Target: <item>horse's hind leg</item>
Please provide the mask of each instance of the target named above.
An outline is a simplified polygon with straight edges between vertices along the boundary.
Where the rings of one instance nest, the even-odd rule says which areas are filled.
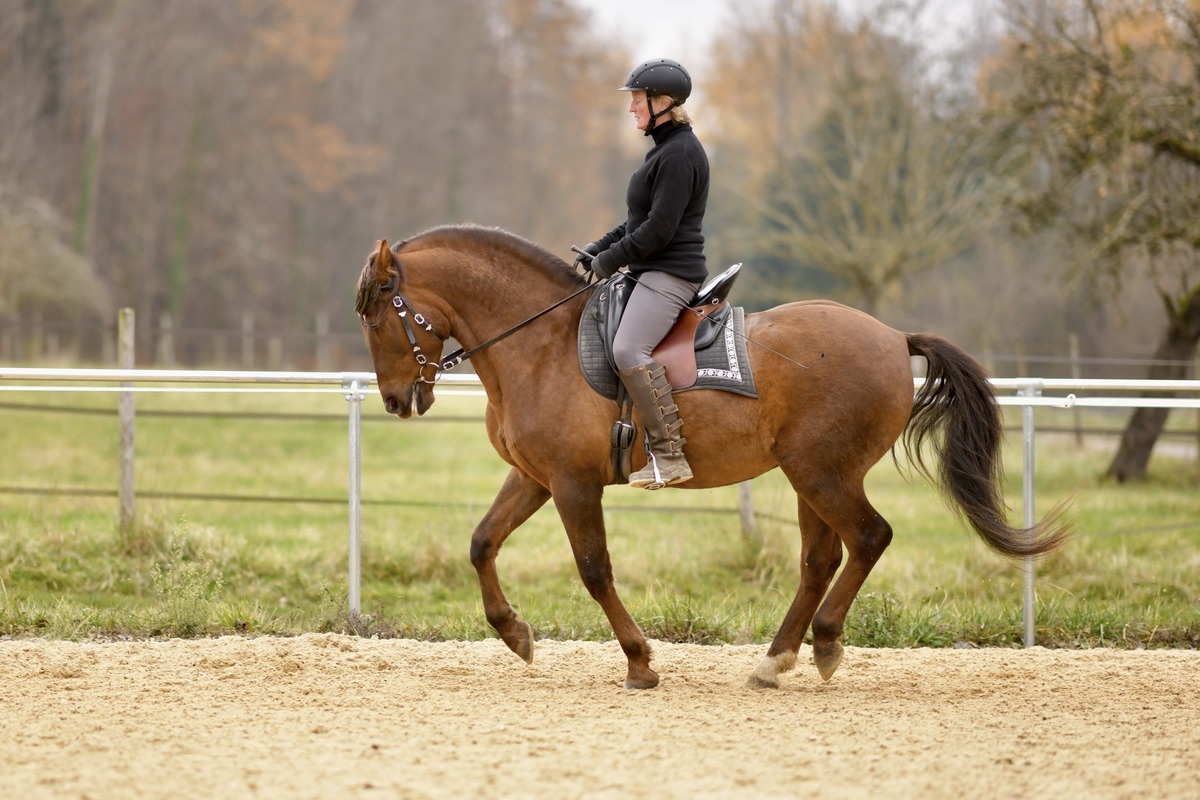
[[[601,503],[603,488],[601,484],[582,483],[567,479],[560,479],[552,483],[553,499],[567,533],[582,581],[590,594],[601,606],[627,659],[628,666],[625,689],[648,689],[659,685],[659,676],[650,666],[650,646],[642,631],[623,604],[615,589]]]
[[[500,585],[495,563],[499,550],[510,533],[524,522],[548,500],[550,495],[546,488],[513,467],[489,510],[472,534],[470,557],[478,576],[486,618],[509,648],[528,663],[533,661],[533,634],[529,624],[522,620],[507,600]]]
[[[779,682],[778,675],[791,669],[794,665],[805,634],[842,558],[842,544],[835,532],[804,500],[799,499],[799,517],[802,540],[801,557],[801,581],[796,595],[766,655],[748,681],[751,686],[762,688],[778,688]]]
[[[839,665],[844,651],[840,641],[849,609],[871,570],[891,542],[892,530],[890,525],[872,506],[860,490],[857,497],[844,499],[833,508],[822,508],[823,516],[839,533],[846,547],[847,557],[845,566],[812,621],[814,662],[822,678],[829,681]]]

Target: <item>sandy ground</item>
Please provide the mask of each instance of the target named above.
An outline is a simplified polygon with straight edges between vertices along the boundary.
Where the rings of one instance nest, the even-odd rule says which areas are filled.
[[[623,690],[624,659],[615,643],[539,642],[534,664],[528,667],[497,642],[439,643],[309,635],[281,638],[95,643],[0,640],[0,798],[640,798],[896,798],[1123,798],[1200,797],[1200,659],[1199,651],[874,650],[850,648],[833,681],[821,683],[804,648],[799,668],[775,691],[750,689],[744,682],[765,652],[765,646],[710,647],[656,643],[655,664],[664,679],[655,691]]]

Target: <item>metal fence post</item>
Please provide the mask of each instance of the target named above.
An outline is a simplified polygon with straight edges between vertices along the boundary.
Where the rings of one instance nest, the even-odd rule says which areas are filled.
[[[1036,524],[1034,502],[1035,464],[1034,446],[1035,441],[1034,404],[1025,404],[1023,408],[1023,506],[1024,516],[1023,523],[1026,528],[1031,528]],[[1035,645],[1035,559],[1031,556],[1025,559],[1023,595],[1024,615],[1024,646],[1028,648]],[[1040,379],[1030,379],[1022,382],[1018,395],[1025,398],[1042,397],[1044,382]]]
[[[119,529],[126,534],[132,531],[135,520],[135,401],[133,391],[121,391],[118,398],[119,458]],[[122,370],[133,370],[135,365],[135,314],[133,308],[121,308],[118,315],[118,368]],[[119,384],[123,388],[131,388],[132,384],[126,381]]]
[[[361,403],[365,394],[357,379],[343,379],[344,395],[349,405],[349,492],[348,613],[351,618],[357,618],[361,612]]]

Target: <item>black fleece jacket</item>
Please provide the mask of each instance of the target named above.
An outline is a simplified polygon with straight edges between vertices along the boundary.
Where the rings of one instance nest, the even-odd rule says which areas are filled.
[[[692,282],[703,282],[707,276],[702,227],[709,187],[709,166],[706,154],[691,126],[669,123],[651,129],[651,135],[655,143],[631,178],[627,192],[627,219],[595,243],[598,253],[592,267],[601,276],[606,276],[627,265],[634,275],[649,271],[662,271]]]

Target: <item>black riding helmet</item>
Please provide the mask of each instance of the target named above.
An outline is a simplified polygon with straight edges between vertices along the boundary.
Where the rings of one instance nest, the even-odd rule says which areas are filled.
[[[643,91],[647,93],[648,98],[657,95],[666,95],[672,99],[671,105],[656,114],[652,114],[645,133],[648,135],[657,122],[657,118],[684,104],[692,90],[692,81],[689,73],[680,63],[671,59],[661,58],[644,62],[633,69],[624,85],[618,91]]]

